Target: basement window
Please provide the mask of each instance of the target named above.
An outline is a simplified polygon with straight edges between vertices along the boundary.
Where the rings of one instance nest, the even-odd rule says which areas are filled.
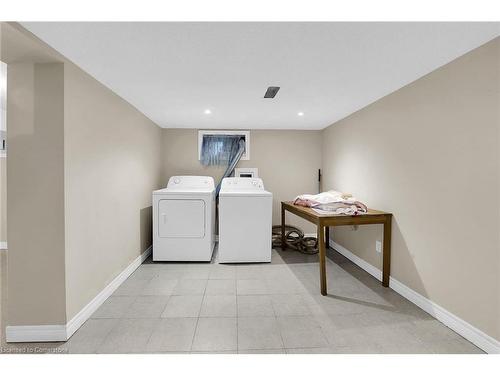
[[[205,165],[228,165],[232,148],[236,145],[239,139],[243,139],[245,142],[245,150],[240,160],[250,160],[250,131],[211,130],[200,130],[198,133],[198,159]]]

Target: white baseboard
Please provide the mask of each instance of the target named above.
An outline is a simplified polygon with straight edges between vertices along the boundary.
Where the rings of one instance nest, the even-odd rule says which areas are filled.
[[[382,271],[354,254],[339,244],[338,244],[331,239],[330,240],[329,246],[361,268],[377,279],[381,281],[382,279]]]
[[[150,246],[117,276],[95,297],[79,312],[65,325],[50,325],[28,326],[6,326],[6,342],[36,342],[59,341],[67,341],[91,316],[105,301],[144,261],[151,253],[152,246]]]
[[[35,325],[33,326],[6,326],[6,342],[46,342],[67,341],[66,325]]]
[[[500,342],[477,328],[428,299],[392,277],[390,277],[389,287],[407,299],[463,337],[487,353],[492,354],[500,354]],[[350,260],[364,270],[379,280],[382,280],[382,272],[377,268],[357,256],[347,249],[330,239],[329,246]]]
[[[78,313],[66,324],[67,336],[68,340],[76,330],[80,328],[83,324],[105,301],[144,261],[151,253],[152,249],[152,246],[150,246],[114,279],[92,300]]]
[[[492,354],[500,354],[500,342],[457,316],[423,296],[408,287],[392,277],[390,279],[390,288],[407,299],[463,337],[487,353]]]
[[[0,244],[0,250],[7,250],[7,242],[5,241],[1,241]]]

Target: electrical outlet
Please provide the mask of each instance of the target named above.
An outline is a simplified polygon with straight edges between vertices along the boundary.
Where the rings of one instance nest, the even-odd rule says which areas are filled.
[[[376,241],[376,251],[377,253],[381,253],[382,251],[382,245],[381,241]]]

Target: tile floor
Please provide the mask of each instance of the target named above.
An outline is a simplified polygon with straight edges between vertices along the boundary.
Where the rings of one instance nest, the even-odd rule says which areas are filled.
[[[273,353],[279,354],[318,353],[483,353],[479,349],[391,290],[382,287],[378,281],[333,250],[327,264],[329,295],[323,298],[319,293],[317,257],[290,251],[273,250],[272,264],[222,265],[215,263],[154,263],[149,259],[139,267],[66,343],[24,344],[6,344],[2,339],[2,347],[18,349],[29,347],[39,347],[73,353]]]

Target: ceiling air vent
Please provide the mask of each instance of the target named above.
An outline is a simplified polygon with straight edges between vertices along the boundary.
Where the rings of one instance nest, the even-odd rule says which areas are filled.
[[[269,86],[264,96],[264,98],[274,98],[279,90],[280,88],[281,87],[277,87],[271,86],[270,88]]]

